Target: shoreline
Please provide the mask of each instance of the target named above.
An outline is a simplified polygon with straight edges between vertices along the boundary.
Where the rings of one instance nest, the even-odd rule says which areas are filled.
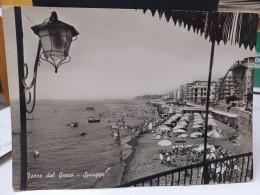
[[[127,157],[123,160],[124,166],[122,174],[120,181],[120,184],[119,185],[123,184],[125,180],[126,174],[129,168],[130,164],[134,157],[136,152],[136,148],[135,146],[137,143],[137,139],[140,137],[136,137],[126,142],[127,145],[130,146],[132,151],[129,153]]]

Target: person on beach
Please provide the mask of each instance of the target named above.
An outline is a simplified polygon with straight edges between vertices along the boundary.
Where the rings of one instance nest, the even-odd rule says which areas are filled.
[[[171,158],[169,154],[167,154],[166,157],[166,163],[171,163],[172,162]]]
[[[174,164],[176,161],[176,156],[173,152],[172,157],[172,163]]]
[[[164,157],[162,153],[159,154],[159,159],[161,160],[161,164],[164,164],[163,159],[164,161]]]

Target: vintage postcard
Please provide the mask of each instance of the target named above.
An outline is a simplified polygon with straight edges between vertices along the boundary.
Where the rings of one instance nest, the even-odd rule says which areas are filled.
[[[76,189],[142,186],[171,186],[248,182],[253,180],[252,131],[252,88],[258,15],[252,13],[179,11],[155,9],[66,8],[23,7],[9,7],[3,9],[3,17],[11,103],[13,150],[13,187],[20,190],[55,189]]]

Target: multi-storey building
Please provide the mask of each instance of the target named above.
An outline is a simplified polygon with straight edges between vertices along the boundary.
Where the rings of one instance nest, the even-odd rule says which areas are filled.
[[[228,97],[233,95],[235,92],[237,88],[237,83],[236,85],[233,79],[233,76],[231,72],[229,72],[226,77],[219,78],[219,84],[217,89],[218,95],[219,100],[224,100]]]
[[[254,69],[255,61],[255,57],[248,57],[250,58],[246,58],[241,61],[238,61],[235,66],[234,66],[231,68],[242,66],[246,68],[245,70],[243,80],[239,81],[241,80],[236,78],[235,77],[236,83],[238,83],[238,94],[239,94],[241,99],[247,104],[247,108],[252,108],[253,84]]]
[[[207,92],[208,82],[206,81],[195,81],[192,83],[191,90],[191,100],[194,102],[202,103],[206,101],[207,96]],[[213,82],[212,80],[210,90],[211,94],[210,97],[210,101],[212,102],[216,100],[215,93],[217,84],[214,80]]]
[[[253,85],[254,73],[255,57],[248,57],[250,58],[245,58],[242,62],[247,68],[245,76],[246,89],[245,90],[245,95],[250,94],[254,93],[253,92]]]
[[[185,85],[181,85],[180,88],[180,99],[183,100],[185,99],[185,94],[186,86]]]
[[[185,93],[184,98],[184,100],[189,101],[191,100],[191,88],[193,84],[194,83],[187,83],[185,86],[185,90],[184,95]]]

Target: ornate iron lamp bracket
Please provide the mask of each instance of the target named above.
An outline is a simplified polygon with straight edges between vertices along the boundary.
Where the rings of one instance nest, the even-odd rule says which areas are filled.
[[[28,67],[27,63],[24,63],[25,73],[24,78],[22,78],[22,80],[24,87],[25,96],[27,96],[26,99],[26,104],[31,104],[32,101],[32,106],[29,110],[26,105],[26,112],[30,114],[31,113],[34,111],[36,98],[36,87],[37,75],[38,67],[40,64],[41,63],[40,59],[41,43],[39,39],[39,42],[36,56],[33,73],[33,77],[31,83],[30,81],[29,86],[26,82],[26,80],[28,76]],[[33,95],[31,94],[31,90],[33,90]]]

